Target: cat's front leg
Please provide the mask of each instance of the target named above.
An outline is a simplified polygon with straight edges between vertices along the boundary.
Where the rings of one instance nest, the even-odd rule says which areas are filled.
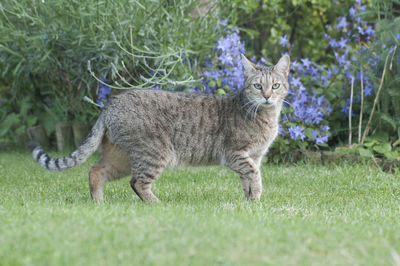
[[[230,156],[226,163],[226,165],[234,171],[238,173],[241,179],[243,189],[246,199],[250,198],[254,200],[259,200],[262,192],[262,184],[260,171],[255,162],[248,156],[244,154],[235,154]]]

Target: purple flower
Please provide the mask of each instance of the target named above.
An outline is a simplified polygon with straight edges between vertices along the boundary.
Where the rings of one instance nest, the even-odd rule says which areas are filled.
[[[347,21],[345,16],[341,17],[339,17],[338,20],[338,24],[336,25],[336,29],[346,29],[348,25]]]
[[[315,139],[315,143],[318,144],[323,144],[327,142],[328,140],[328,135],[323,135],[325,136],[317,136]]]
[[[341,112],[345,114],[347,117],[349,113],[350,99],[349,97],[347,100],[346,98],[344,105],[341,105]],[[354,111],[353,109],[352,112],[352,117],[355,116]]]
[[[299,77],[297,78],[292,78],[291,83],[292,86],[294,87],[298,87],[302,86],[302,84]]]
[[[305,137],[305,135],[304,133],[305,129],[296,125],[297,126],[291,126],[288,130],[289,134],[292,139],[297,140],[299,138],[303,141]]]
[[[328,44],[333,48],[335,48],[339,46],[338,41],[337,43],[336,39],[333,38],[329,40]]]
[[[372,94],[373,88],[372,84],[368,81],[365,83],[364,94],[365,98],[366,96],[370,96]]]
[[[347,45],[348,39],[346,39],[342,37],[338,43],[338,47],[341,49],[345,49]]]
[[[317,129],[313,129],[312,132],[312,137],[315,141],[316,137],[320,134],[319,133]]]
[[[350,62],[347,58],[347,54],[345,54],[339,55],[339,54],[335,52],[335,54],[337,61],[341,67],[345,68],[343,69],[348,69],[349,65],[350,67]]]
[[[304,67],[309,68],[311,66],[312,62],[307,58],[303,59],[301,59],[301,61]]]
[[[257,64],[261,65],[259,64],[266,65],[267,63],[267,62],[265,58],[263,57],[261,57],[260,60],[258,60]]]
[[[355,11],[354,7],[351,7],[349,10],[349,14],[352,19],[356,13],[356,9]]]
[[[286,34],[282,37],[281,35],[280,39],[280,43],[279,43],[282,47],[286,47],[288,43],[287,35]]]
[[[330,130],[330,127],[327,125],[325,125],[321,127],[321,131],[324,132]]]
[[[223,75],[219,72],[221,71],[215,70],[207,70],[203,72],[203,76],[204,76],[211,79],[216,80],[217,80]]]
[[[299,69],[300,67],[301,69],[301,65],[297,60],[293,62],[292,61],[291,68],[293,68],[295,70]]]
[[[368,26],[366,30],[365,29],[365,34],[370,35],[368,36],[373,36],[374,38],[375,34],[375,30],[371,27],[373,26]]]
[[[317,77],[318,75],[318,68],[317,68],[313,66],[310,67],[312,68],[310,68],[308,73],[312,76]]]
[[[281,137],[282,136],[285,134],[285,131],[279,123],[278,126],[278,133]]]
[[[103,77],[102,82],[104,82],[100,84],[100,87],[98,91],[97,90],[97,95],[99,100],[106,99],[107,95],[111,94],[110,93],[112,88],[106,85],[107,79],[104,79]]]
[[[213,92],[216,87],[210,87],[209,84],[211,80],[217,80],[221,79],[223,85],[227,85],[229,87],[233,90],[237,90],[243,87],[244,81],[243,67],[240,54],[245,54],[244,43],[240,41],[239,31],[237,30],[230,31],[224,36],[219,39],[217,43],[218,60],[215,64],[215,66],[212,65],[211,60],[207,59],[205,63],[209,70],[203,72],[203,80],[202,82],[207,92]]]
[[[213,65],[211,59],[208,57],[206,57],[205,60],[205,67],[208,68],[212,68]]]

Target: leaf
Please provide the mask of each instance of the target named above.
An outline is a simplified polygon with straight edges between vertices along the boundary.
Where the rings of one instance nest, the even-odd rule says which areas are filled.
[[[386,124],[390,125],[392,128],[396,130],[397,128],[397,126],[398,122],[394,119],[385,113],[380,113],[380,119],[384,122],[386,122]]]
[[[216,87],[216,85],[215,81],[210,81],[208,84],[209,87]]]
[[[359,147],[358,152],[361,157],[372,158],[374,157],[373,153],[369,150],[364,148],[360,148]]]
[[[394,147],[398,146],[399,144],[400,146],[400,139],[396,140],[392,145]]]
[[[390,143],[384,143],[373,147],[373,150],[378,153],[383,154],[387,153],[388,152],[392,151],[392,147],[391,147]]]
[[[400,154],[396,151],[392,151],[384,153],[385,158],[392,159],[396,159],[400,157]]]
[[[38,117],[30,115],[31,116],[28,116],[26,123],[27,127],[30,127],[35,125],[38,119]]]
[[[216,94],[219,95],[224,95],[227,93],[222,89],[218,89]]]
[[[312,138],[313,133],[312,130],[313,129],[307,128],[306,127],[304,134],[305,132],[305,134],[308,138]]]
[[[335,150],[335,152],[345,154],[356,154],[358,153],[357,148],[357,146],[356,146],[352,148],[346,147],[337,147]]]
[[[20,110],[20,114],[24,116],[25,115],[26,115],[29,109],[31,109],[32,106],[30,101],[30,97],[27,97],[22,100]]]
[[[222,78],[219,78],[217,81],[217,87],[221,87],[222,83]]]
[[[12,127],[20,122],[19,115],[18,115],[15,113],[11,113],[6,117],[0,125],[1,130],[0,131],[0,136],[5,136]]]
[[[24,132],[25,134],[26,128],[24,125],[19,126],[15,131],[15,133],[18,137],[18,135],[22,135]]]
[[[364,143],[364,146],[369,148],[375,146],[377,144],[379,144],[379,141],[375,139],[370,138],[369,141],[367,137],[367,139],[367,142]]]
[[[389,138],[388,133],[386,132],[381,131],[379,132],[378,132],[373,135],[372,134],[373,139],[375,139],[381,142],[387,142]]]

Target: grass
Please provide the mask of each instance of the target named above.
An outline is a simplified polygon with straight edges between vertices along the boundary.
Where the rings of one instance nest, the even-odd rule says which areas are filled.
[[[166,170],[157,182],[154,191],[163,203],[152,205],[141,202],[129,186],[129,178],[108,184],[105,191],[106,201],[102,204],[92,204],[89,195],[87,173],[96,156],[83,165],[64,172],[49,172],[39,167],[27,153],[0,153],[0,265],[271,265],[400,265],[400,175],[388,174],[367,165],[270,165],[262,167],[264,192],[261,201],[257,203],[245,201],[242,194],[239,178],[226,168],[217,167]]]

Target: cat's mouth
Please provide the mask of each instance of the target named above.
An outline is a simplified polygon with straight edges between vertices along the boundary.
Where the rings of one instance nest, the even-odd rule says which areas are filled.
[[[265,106],[273,106],[276,104],[269,99],[266,99],[264,103],[262,104]]]

